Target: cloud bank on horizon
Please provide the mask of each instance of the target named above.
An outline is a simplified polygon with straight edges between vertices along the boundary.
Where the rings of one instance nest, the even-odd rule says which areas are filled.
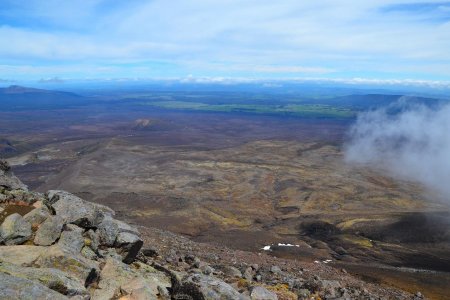
[[[407,97],[401,97],[399,101],[388,107],[359,114],[357,121],[351,128],[348,142],[345,148],[345,158],[349,162],[369,165],[388,172],[395,177],[419,182],[429,189],[441,195],[446,202],[450,204],[450,103],[432,108],[421,105],[413,105],[409,104]]]
[[[167,78],[184,77],[190,74],[196,77],[266,78],[371,78],[378,79],[450,81],[450,2],[437,1],[393,0],[365,1],[335,0],[302,1],[238,0],[217,1],[207,0],[132,0],[126,1],[104,0],[68,1],[52,0],[5,0],[0,2],[0,77],[4,80],[12,79],[67,78]]]

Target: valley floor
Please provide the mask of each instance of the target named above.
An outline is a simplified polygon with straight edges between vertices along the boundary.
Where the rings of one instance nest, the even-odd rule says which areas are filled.
[[[262,265],[261,257],[294,269],[304,264],[322,274],[333,271],[338,277],[342,268],[368,281],[385,286],[394,286],[414,293],[419,290],[431,299],[444,299],[450,272],[450,256],[449,209],[415,183],[396,180],[377,170],[345,163],[342,151],[343,138],[348,124],[331,120],[314,121],[284,120],[273,118],[186,114],[170,114],[155,120],[151,114],[142,119],[142,113],[131,112],[117,124],[106,117],[89,124],[73,122],[69,129],[52,129],[39,136],[25,130],[15,139],[28,142],[18,154],[10,156],[9,161],[15,173],[36,190],[65,189],[85,199],[110,206],[116,211],[118,217],[137,225],[164,230],[164,234],[142,228],[148,235],[148,241],[161,239],[169,231],[189,238],[177,236],[178,246],[190,245],[206,256],[209,252],[231,260],[241,254]],[[297,245],[293,247],[278,246],[279,243]],[[271,251],[260,250],[271,244]]]

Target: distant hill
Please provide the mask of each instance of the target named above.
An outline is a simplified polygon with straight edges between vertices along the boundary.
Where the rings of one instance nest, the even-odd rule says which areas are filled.
[[[17,110],[40,109],[48,109],[63,108],[89,104],[91,99],[73,93],[31,88],[14,85],[6,88],[0,88],[0,105],[2,110]]]
[[[364,110],[368,109],[388,106],[395,103],[403,98],[404,104],[408,105],[417,104],[422,104],[431,107],[444,103],[444,100],[432,98],[419,97],[413,96],[396,95],[382,94],[365,94],[363,95],[352,95],[337,97],[330,99],[325,100],[326,104],[339,106],[350,107],[354,108],[358,110]]]

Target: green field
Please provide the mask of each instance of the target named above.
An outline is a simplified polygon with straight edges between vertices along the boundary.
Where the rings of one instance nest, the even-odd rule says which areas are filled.
[[[291,116],[308,117],[339,118],[352,118],[357,114],[350,109],[318,104],[282,104],[278,105],[256,104],[210,104],[197,102],[179,101],[158,101],[156,102],[143,102],[142,105],[148,105],[168,109],[173,109],[197,111],[224,112],[235,112],[259,114],[287,115]]]

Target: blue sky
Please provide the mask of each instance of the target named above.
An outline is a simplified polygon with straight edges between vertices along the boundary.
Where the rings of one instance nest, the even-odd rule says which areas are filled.
[[[391,81],[448,83],[450,79],[450,2],[399,0],[314,0],[146,0],[82,0],[1,0],[0,5],[0,80],[36,80],[48,78],[74,79],[145,78],[165,79],[174,78],[198,78],[216,80],[223,78],[238,80],[261,79],[316,79],[385,82]]]

